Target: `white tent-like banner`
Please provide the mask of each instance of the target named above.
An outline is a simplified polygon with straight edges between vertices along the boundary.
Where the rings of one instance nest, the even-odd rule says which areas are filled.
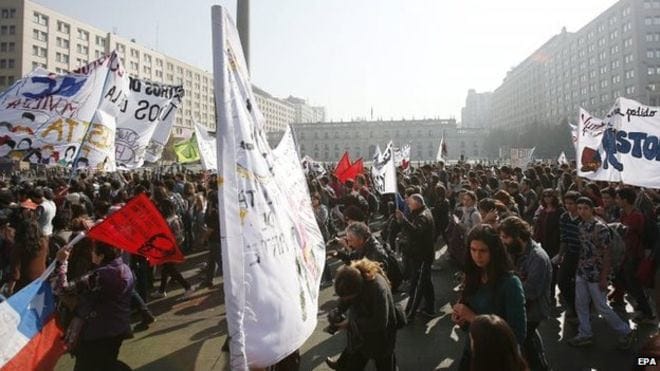
[[[212,6],[212,26],[214,66],[214,80],[217,115],[218,186],[225,300],[230,348],[230,369],[236,371],[247,371],[249,367],[266,367],[274,364],[301,347],[316,327],[319,289],[325,254],[323,239],[315,219],[299,160],[289,130],[275,152],[269,147],[264,130],[264,119],[257,107],[236,27],[221,6]]]
[[[205,127],[198,123],[195,123],[194,128],[202,166],[204,170],[217,171],[217,149],[216,138],[209,135]]]

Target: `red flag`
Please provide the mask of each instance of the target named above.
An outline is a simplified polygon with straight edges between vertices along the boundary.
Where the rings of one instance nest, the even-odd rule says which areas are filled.
[[[344,183],[349,179],[355,180],[356,176],[363,173],[363,162],[362,158],[361,158],[356,161],[345,171],[337,178],[343,183]]]
[[[342,174],[348,170],[351,166],[351,165],[349,157],[348,152],[345,152],[340,160],[337,165],[334,172],[335,176],[344,184],[345,180],[343,180]]]
[[[176,244],[176,240],[166,221],[150,200],[145,194],[140,194],[129,201],[126,205],[92,228],[87,235],[91,239],[98,240],[126,251],[146,257],[151,266],[167,262],[182,262],[184,259],[183,255]]]

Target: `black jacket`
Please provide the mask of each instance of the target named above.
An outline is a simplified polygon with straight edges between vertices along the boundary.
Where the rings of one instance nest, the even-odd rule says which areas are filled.
[[[338,251],[337,257],[343,261],[347,264],[350,264],[351,261],[358,260],[364,258],[381,263],[385,268],[387,265],[387,255],[381,244],[377,239],[371,236],[365,243],[362,249],[358,250],[353,250],[349,252]]]
[[[396,310],[391,290],[384,277],[378,274],[373,281],[364,281],[361,293],[353,300],[349,310],[349,344],[353,351],[357,351],[369,357],[381,357],[394,351],[396,332],[398,326]]]
[[[434,260],[435,223],[430,210],[425,206],[412,212],[409,219],[403,219],[401,223],[403,231],[407,234],[407,240],[410,247],[411,257],[417,259],[430,263]]]

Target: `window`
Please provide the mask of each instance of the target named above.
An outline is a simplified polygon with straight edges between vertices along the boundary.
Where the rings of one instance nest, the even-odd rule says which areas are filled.
[[[32,55],[35,56],[42,57],[46,57],[47,55],[47,49],[42,47],[34,46],[33,45],[32,52],[33,50]]]
[[[46,69],[47,69],[47,65],[42,63],[37,62],[33,62],[32,64],[32,68],[35,69],[40,67]]]
[[[617,60],[611,62],[611,69],[613,70],[620,67],[620,60],[617,59]]]
[[[105,38],[100,36],[96,36],[95,40],[95,44],[98,46],[102,46],[105,47],[106,40]]]
[[[5,8],[3,9],[2,10],[1,17],[4,18],[14,18],[16,15],[16,9],[12,8],[9,9]]]
[[[130,64],[130,68],[135,71],[139,70],[138,69],[138,63],[131,61]]]
[[[60,52],[56,53],[56,61],[58,62],[65,63],[69,63],[69,56],[68,54],[58,53]]]
[[[57,30],[62,33],[67,34],[71,33],[70,32],[70,25],[66,23],[59,21],[57,23]]]
[[[653,23],[653,18],[651,17],[645,17],[644,22],[644,24],[648,26],[648,25],[652,25]]]
[[[80,45],[82,44],[77,44],[77,52],[83,54],[87,55],[89,52],[89,48],[86,46]]]
[[[0,51],[5,52],[14,52],[15,50],[15,44],[16,43],[12,42],[3,43],[0,43]]]
[[[635,86],[627,86],[625,90],[627,95],[631,95],[635,94]]]
[[[151,67],[145,66],[143,66],[143,72],[146,74],[151,74]]]
[[[125,52],[125,45],[124,45],[120,43],[116,43],[116,48],[115,48],[118,52],[119,53],[124,54]]]
[[[59,47],[67,49],[69,48],[69,40],[64,39],[59,37],[57,37],[56,40],[56,45]]]
[[[42,25],[47,26],[48,24],[48,17],[40,13],[36,12],[34,12],[33,15],[33,22]]]
[[[623,25],[623,32],[627,32],[631,30],[632,28],[632,24],[631,22],[627,22],[627,23]]]
[[[156,70],[155,73],[156,77],[162,78],[163,76],[163,72],[159,70]]]
[[[46,32],[35,30],[33,30],[33,39],[40,41],[48,42],[47,41],[48,36]]]
[[[631,10],[630,6],[627,6],[622,12],[622,16],[629,16],[631,14]]]
[[[76,60],[78,68],[79,67],[81,67],[87,64],[88,64],[88,60],[84,58],[77,58]]]
[[[613,76],[612,77],[612,84],[615,84],[620,83],[621,80],[620,75],[615,75]]]
[[[625,64],[632,62],[634,59],[633,54],[629,54],[624,57],[624,63],[627,63]]]
[[[16,31],[16,26],[12,25],[10,25],[8,31],[9,35],[15,35]],[[10,76],[10,77],[14,78],[11,76]]]
[[[131,47],[131,57],[135,58],[139,58],[139,51],[135,49],[132,49]]]
[[[156,59],[156,66],[163,68],[162,67],[163,65],[163,61],[160,59]]]
[[[608,81],[606,80],[602,80],[600,83],[600,87],[602,88],[606,88],[608,85]]]
[[[89,41],[89,34],[88,32],[81,29],[78,29],[78,39],[81,40],[85,41]]]
[[[619,47],[620,46],[616,45],[612,47],[610,51],[610,54],[613,55],[619,52]]]
[[[95,50],[95,58],[98,59],[105,54],[104,53],[103,51]]]
[[[654,52],[652,49],[648,49],[650,50],[647,50],[647,55],[646,53],[647,58],[654,58],[655,53]]]
[[[625,72],[625,78],[628,79],[634,78],[635,74],[634,76],[634,70],[629,70]]]
[[[167,65],[167,70],[169,71],[173,71],[173,64],[168,62]]]

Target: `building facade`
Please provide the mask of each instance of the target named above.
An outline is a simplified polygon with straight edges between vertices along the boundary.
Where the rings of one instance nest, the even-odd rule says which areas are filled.
[[[371,161],[377,145],[384,150],[391,139],[396,146],[411,145],[411,161],[435,161],[441,139],[444,133],[447,146],[449,160],[469,159],[474,160],[485,158],[483,147],[485,137],[483,129],[458,129],[455,119],[423,119],[419,120],[369,121],[302,123],[292,125],[301,158],[307,155],[318,161],[331,162],[337,162],[346,150],[352,159],[363,158],[367,161]],[[277,143],[281,134],[272,133],[269,139],[273,145]]]
[[[622,96],[650,105],[660,105],[660,0],[620,0],[575,33],[564,30],[552,38],[519,65],[508,72],[502,84],[493,92],[491,104],[492,112],[492,126],[514,128],[533,123],[548,124],[558,124],[564,121],[576,121],[579,107],[583,107],[595,115],[602,116],[610,109],[616,98]]]
[[[492,118],[490,110],[491,108],[491,98],[492,92],[478,93],[473,89],[469,89],[465,105],[461,111],[461,128],[483,128],[487,127]]]
[[[215,130],[215,105],[213,91],[213,74],[139,44],[133,39],[127,39],[71,18],[28,0],[3,0],[0,4],[0,91],[38,67],[57,73],[69,72],[116,50],[124,66],[131,76],[168,85],[183,85],[185,92],[182,106],[177,112],[172,133],[175,138],[190,137],[195,122],[201,123],[211,131]],[[296,120],[296,106],[275,97],[254,86],[257,103],[265,118],[267,130],[281,131]],[[317,107],[308,107],[302,100],[301,109],[314,111]],[[318,117],[312,114],[305,117]]]

